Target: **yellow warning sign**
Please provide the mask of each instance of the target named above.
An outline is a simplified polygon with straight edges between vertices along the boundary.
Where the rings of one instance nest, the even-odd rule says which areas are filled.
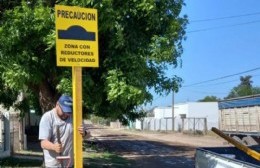
[[[92,67],[99,67],[98,54],[98,19],[97,10],[95,9],[84,8],[72,6],[55,5],[56,29],[56,52],[57,66],[69,66]]]

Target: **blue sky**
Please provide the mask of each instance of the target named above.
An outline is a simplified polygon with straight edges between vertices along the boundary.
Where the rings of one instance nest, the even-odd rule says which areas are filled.
[[[196,101],[203,98],[208,95],[212,95],[221,98],[227,96],[231,89],[240,83],[240,76],[252,75],[253,86],[260,86],[260,69],[237,75],[233,75],[239,73],[248,71],[256,68],[260,68],[260,0],[250,0],[246,1],[238,0],[203,0],[205,1],[185,0],[186,5],[183,9],[182,14],[187,14],[190,22],[187,28],[187,39],[183,43],[184,51],[182,55],[182,68],[172,69],[168,71],[168,76],[177,75],[184,80],[183,86],[187,86],[180,88],[179,92],[174,94],[174,102],[177,103]],[[154,100],[150,107],[157,106],[166,106],[172,104],[172,94],[165,96],[159,96],[154,94]],[[206,82],[198,85],[192,85],[194,84],[227,76],[232,75],[234,76],[210,82]],[[206,21],[198,21],[200,20],[208,20]]]

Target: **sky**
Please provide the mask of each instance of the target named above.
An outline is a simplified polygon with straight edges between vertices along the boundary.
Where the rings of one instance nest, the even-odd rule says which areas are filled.
[[[260,86],[260,1],[258,0],[210,0],[199,1],[193,0],[186,0],[181,15],[187,14],[190,23],[187,25],[186,34],[187,39],[182,43],[184,51],[181,57],[182,62],[182,66],[175,69],[171,68],[166,74],[170,76],[177,75],[183,79],[183,83],[178,93],[174,93],[174,100],[171,92],[168,96],[159,96],[153,93],[154,101],[146,107],[163,106],[167,106],[172,105],[173,99],[175,104],[178,103],[193,102],[202,99],[206,96],[215,96],[222,99],[227,96],[231,89],[239,84],[241,76],[252,75],[252,86]]]

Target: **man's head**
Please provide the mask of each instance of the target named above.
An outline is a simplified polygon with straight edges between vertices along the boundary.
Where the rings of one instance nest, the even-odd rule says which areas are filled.
[[[57,103],[57,107],[55,108],[58,108],[58,114],[61,119],[67,119],[69,115],[70,116],[72,114],[73,110],[73,101],[71,97],[67,95],[62,95],[59,99]]]
[[[71,97],[67,95],[63,95],[59,98],[58,102],[61,108],[64,113],[72,113],[73,109],[72,108],[73,102]]]

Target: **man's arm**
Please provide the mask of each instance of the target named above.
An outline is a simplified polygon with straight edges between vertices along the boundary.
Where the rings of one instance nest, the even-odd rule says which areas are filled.
[[[57,153],[61,153],[62,151],[62,145],[58,143],[55,143],[55,144],[46,139],[45,140],[41,140],[41,146],[43,149],[55,151]]]

